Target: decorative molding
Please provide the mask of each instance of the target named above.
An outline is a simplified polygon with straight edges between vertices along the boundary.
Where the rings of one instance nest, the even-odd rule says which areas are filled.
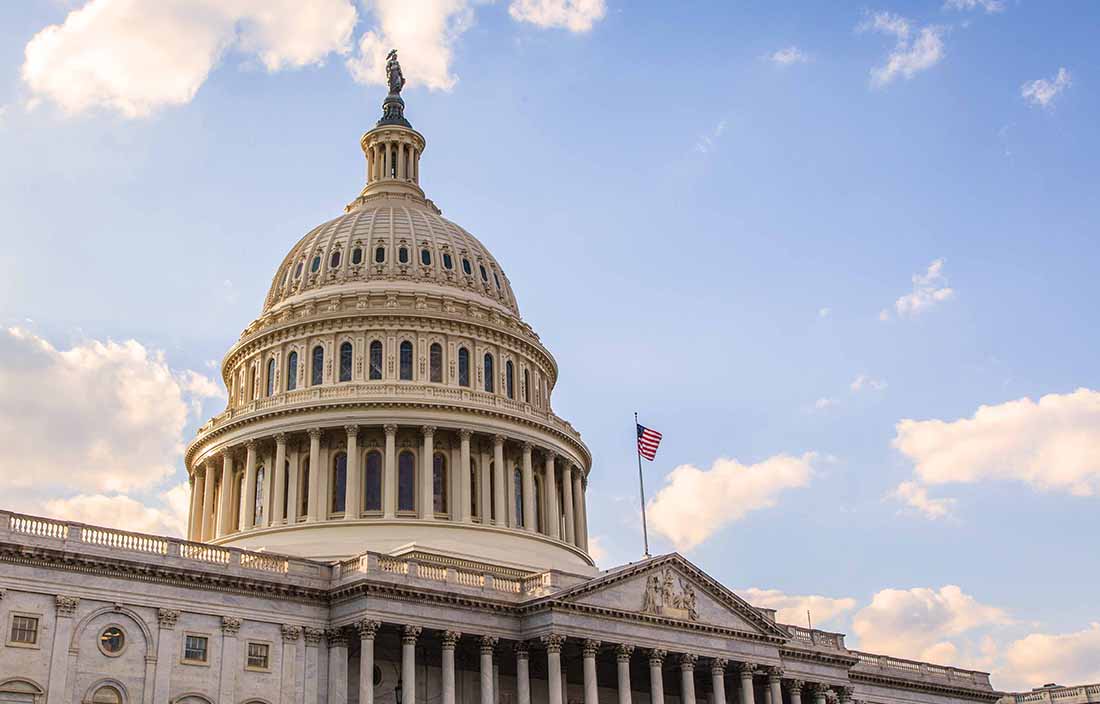
[[[302,628],[298,626],[285,624],[281,626],[281,632],[283,641],[287,643],[297,642],[302,632]]]
[[[693,671],[699,656],[691,653],[685,653],[680,655],[679,662],[682,671]]]
[[[742,678],[750,677],[755,673],[758,667],[755,663],[749,662],[739,662],[736,666],[737,671],[739,672]]]
[[[309,627],[303,627],[303,633],[305,644],[308,646],[317,646],[320,642],[324,635],[324,630],[319,628]]]
[[[158,621],[159,627],[166,630],[170,630],[174,629],[181,614],[180,610],[174,609],[168,609],[162,608],[158,610]]]
[[[237,636],[242,622],[240,618],[229,616],[222,616],[221,629],[223,634],[229,636]]]
[[[404,644],[411,644],[416,642],[422,631],[422,626],[406,625],[404,628],[402,640]]]
[[[521,640],[513,643],[512,647],[513,651],[518,659],[526,660],[529,656],[529,644],[525,641]]]
[[[784,684],[787,691],[793,694],[800,694],[805,686],[805,681],[798,679],[792,679],[784,681]]]
[[[445,649],[449,649],[453,650],[456,646],[462,635],[462,633],[458,631],[448,630],[443,633],[441,637],[442,647]]]
[[[666,565],[659,573],[655,572],[647,578],[643,594],[641,612],[656,615],[693,621],[698,621],[697,599],[693,586],[681,577],[677,577],[680,586],[677,593],[674,582],[674,572],[671,567]]]
[[[61,595],[57,595],[55,601],[58,617],[65,617],[69,618],[73,617],[80,602],[81,598]]]
[[[357,622],[355,625],[362,640],[373,640],[375,637],[382,623],[376,620],[364,619]]]
[[[783,668],[778,666],[771,666],[765,669],[769,683],[781,681],[784,673]]]
[[[555,633],[551,633],[540,637],[540,641],[549,653],[560,653],[562,645],[567,638],[563,635]]]
[[[330,628],[325,631],[325,638],[330,648],[348,648],[348,635],[345,629],[341,628]]]
[[[498,643],[498,637],[487,635],[482,635],[479,642],[479,646],[481,653],[492,653],[495,649]]]
[[[631,644],[621,643],[616,646],[616,659],[620,662],[629,662],[632,654],[634,652],[635,646]]]
[[[729,663],[728,659],[720,658],[711,659],[710,668],[709,668],[712,674],[722,676]]]
[[[667,656],[667,651],[662,649],[650,649],[648,657],[650,665],[662,666],[664,661]]]

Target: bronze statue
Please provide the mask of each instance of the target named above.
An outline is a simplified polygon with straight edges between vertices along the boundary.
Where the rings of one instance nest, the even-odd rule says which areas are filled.
[[[397,58],[397,52],[394,48],[387,56],[386,71],[390,95],[399,95],[406,82]]]

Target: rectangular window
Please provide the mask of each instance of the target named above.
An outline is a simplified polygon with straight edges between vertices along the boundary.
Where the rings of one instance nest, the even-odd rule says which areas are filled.
[[[249,642],[247,645],[247,668],[265,670],[269,669],[269,645],[264,643],[259,643]]]
[[[36,645],[38,632],[39,619],[31,616],[13,615],[11,626],[10,641],[12,643],[24,645]]]
[[[186,662],[199,663],[206,663],[208,659],[208,638],[205,636],[187,634],[185,637],[183,660]]]

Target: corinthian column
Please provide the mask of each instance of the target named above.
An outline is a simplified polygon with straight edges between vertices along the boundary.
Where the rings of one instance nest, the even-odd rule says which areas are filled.
[[[497,643],[497,638],[490,636],[482,636],[480,640],[480,704],[494,704],[493,653]]]
[[[329,672],[328,681],[328,704],[347,704],[348,698],[348,653],[347,634],[341,629],[331,629],[325,633],[329,648],[328,657]]]
[[[506,525],[506,505],[505,474],[503,449],[505,437],[497,434],[494,438],[494,460],[492,480],[495,488],[493,506],[494,524],[499,525]]]
[[[232,510],[232,497],[233,493],[232,486],[233,462],[231,453],[227,450],[222,453],[223,462],[221,476],[221,483],[218,512],[217,527],[217,537],[222,537],[230,533],[230,518]]]
[[[727,704],[724,682],[725,671],[728,661],[720,658],[712,660],[710,669],[711,675],[714,704]]]
[[[434,450],[433,443],[435,426],[426,425],[421,428],[423,440],[422,451],[421,492],[419,518],[429,520],[434,520],[433,464],[434,460]]]
[[[373,682],[374,658],[374,642],[380,623],[373,620],[361,620],[356,625],[360,638],[359,690],[359,704],[373,704],[374,687]],[[453,702],[443,704],[455,704]]]
[[[801,695],[804,684],[805,683],[801,680],[796,679],[787,681],[787,688],[790,699],[790,704],[801,704]]]
[[[663,665],[664,658],[666,657],[666,651],[658,649],[650,650],[649,657],[650,685],[651,689],[651,704],[664,704]]]
[[[563,464],[562,473],[562,488],[563,496],[562,500],[564,512],[565,534],[564,539],[571,544],[575,544],[575,526],[572,473],[572,465],[567,461]]]
[[[529,655],[527,642],[519,641],[514,646],[516,658],[517,698],[517,704],[531,704],[530,682],[529,671]],[[589,704],[586,700],[585,704]]]
[[[541,642],[547,647],[547,666],[548,698],[549,704],[562,704],[562,684],[560,654],[562,644],[566,638],[558,634],[550,634],[542,637]]]
[[[197,465],[193,470],[193,480],[191,488],[191,515],[187,540],[197,542],[202,540],[203,502],[205,479],[205,472]]]
[[[470,458],[470,446],[471,430],[463,429],[459,431],[460,437],[460,459],[459,482],[460,492],[459,501],[460,509],[459,513],[461,521],[468,523],[472,521],[471,507],[472,503],[472,493],[474,489],[471,484],[470,473],[471,469]]]
[[[383,496],[384,518],[394,518],[396,511],[396,434],[399,426],[387,423],[384,427],[385,437],[385,445]]]
[[[693,654],[683,654],[680,659],[681,677],[681,704],[695,704],[694,666],[697,660],[697,656]]]
[[[753,674],[756,669],[756,665],[748,662],[743,662],[738,665],[740,677],[740,696],[741,704],[754,704]]]
[[[202,507],[201,534],[198,540],[205,541],[213,540],[215,536],[215,514],[214,497],[216,470],[212,460],[207,460],[204,464],[204,479]]]
[[[584,689],[584,704],[599,704],[596,662],[596,656],[601,645],[600,641],[590,639],[585,641],[582,648]]]
[[[620,644],[616,647],[618,704],[631,704],[630,660],[635,646],[628,644]]]
[[[415,653],[415,643],[422,630],[420,626],[405,626],[402,642],[402,672],[401,676],[403,683],[402,700],[401,704],[415,704],[416,680]]]
[[[321,496],[321,479],[325,469],[321,465],[320,454],[320,444],[322,433],[321,428],[313,428],[308,431],[310,439],[308,506],[307,522],[316,522],[324,516],[326,505],[325,498]]]
[[[285,492],[287,483],[284,477],[287,471],[286,466],[286,437],[284,433],[275,434],[276,448],[274,465],[267,473],[271,478],[273,490],[269,525],[276,525],[286,522],[286,516],[283,509],[284,502],[287,498]]]
[[[69,678],[69,645],[74,627],[73,618],[80,602],[78,597],[58,595],[55,597],[56,611],[56,618],[51,646],[49,675],[46,704],[63,704]]]
[[[243,498],[245,508],[242,518],[241,530],[247,530],[253,528],[256,522],[255,510],[256,500],[256,476],[257,472],[256,461],[256,443],[253,439],[246,442],[246,456]]]
[[[781,683],[783,671],[780,667],[770,667],[767,672],[769,689],[771,696],[771,700],[773,704],[783,704]]]
[[[455,660],[455,647],[462,633],[456,631],[446,631],[442,637],[442,664],[441,668],[442,686],[442,704],[456,704]],[[369,702],[365,704],[373,704]]]
[[[358,440],[359,425],[347,425],[345,428],[347,435],[346,490],[345,495],[345,505],[344,520],[351,520],[358,519],[361,512],[361,500],[362,492],[360,480]]]
[[[532,460],[532,445],[526,441],[523,445],[522,463],[523,523],[524,529],[533,532],[537,530],[537,522],[535,516],[535,499],[534,480]]]
[[[560,538],[560,517],[558,505],[557,480],[555,468],[556,462],[556,453],[549,449],[546,453],[544,476],[544,493],[545,511],[547,518],[548,535],[556,539]]]

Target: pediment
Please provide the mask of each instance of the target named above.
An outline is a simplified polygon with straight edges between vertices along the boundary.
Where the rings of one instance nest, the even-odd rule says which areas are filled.
[[[602,576],[571,588],[557,595],[555,601],[606,611],[612,610],[627,618],[657,619],[787,639],[789,635],[749,604],[679,555],[674,553],[613,570]]]

